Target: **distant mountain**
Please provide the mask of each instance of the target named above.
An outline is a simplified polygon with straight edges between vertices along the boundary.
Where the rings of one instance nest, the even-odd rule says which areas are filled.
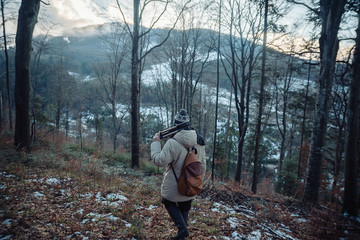
[[[69,71],[85,75],[91,74],[93,66],[101,62],[106,63],[108,60],[106,55],[107,53],[107,49],[104,38],[104,34],[111,32],[111,23],[108,23],[100,25],[92,25],[80,28],[71,28],[66,31],[65,32],[64,36],[53,37],[49,38],[49,42],[53,49],[57,49],[61,44],[64,45],[62,54],[66,59]],[[177,46],[180,35],[176,36],[180,32],[176,30],[171,33],[177,37],[171,38],[161,47],[152,52],[148,57],[146,63],[146,69],[150,69],[154,65],[169,61],[163,51]],[[207,29],[197,29],[201,32],[201,37],[198,43],[200,51],[201,52],[197,55],[206,56],[209,45],[209,39],[213,39],[218,36],[214,31]],[[150,45],[153,46],[157,44],[166,37],[168,30],[166,29],[153,29],[151,32],[151,41]],[[216,58],[212,57],[211,59],[208,59],[208,68],[203,74],[209,78],[214,78],[216,68],[215,64]],[[229,35],[223,35],[222,37],[223,41],[222,48],[228,50],[230,49],[226,45]],[[59,57],[59,50],[50,51],[46,53],[55,59]],[[285,67],[286,55],[275,50],[271,50],[271,54],[279,55],[283,55],[283,64]],[[188,36],[190,40],[195,31],[188,30]],[[231,87],[227,80],[222,86]],[[224,71],[221,79],[228,79]],[[34,39],[38,41],[44,37],[42,36],[38,36]],[[215,48],[211,51],[215,54]],[[130,60],[130,55],[128,59]]]

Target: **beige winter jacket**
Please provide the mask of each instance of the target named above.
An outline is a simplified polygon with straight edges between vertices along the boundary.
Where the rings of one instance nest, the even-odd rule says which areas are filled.
[[[179,178],[187,153],[186,147],[195,147],[197,150],[197,156],[201,162],[201,167],[203,178],[204,179],[205,174],[206,170],[205,147],[197,144],[197,133],[193,130],[182,130],[174,136],[175,140],[171,138],[167,141],[162,149],[159,141],[156,141],[151,144],[151,157],[155,164],[162,167],[166,167],[161,188],[161,193],[162,197],[168,200],[175,202],[181,202],[190,200],[195,198],[193,197],[187,197],[182,195],[178,192],[176,180],[170,164],[172,164],[175,171],[177,177]]]

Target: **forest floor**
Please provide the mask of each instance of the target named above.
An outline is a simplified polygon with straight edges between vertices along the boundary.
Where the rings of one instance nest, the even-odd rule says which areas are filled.
[[[162,178],[160,174],[150,175],[128,169],[128,173],[105,175],[100,175],[103,165],[88,164],[85,171],[80,165],[83,160],[67,159],[62,168],[47,163],[60,161],[55,155],[44,152],[30,157],[24,153],[19,157],[9,148],[9,144],[0,144],[0,240],[13,239],[168,239],[176,234],[176,230],[166,210],[160,202],[160,187]],[[189,227],[190,235],[188,239],[249,239],[253,240],[268,239],[360,239],[360,220],[346,218],[340,213],[325,205],[303,206],[298,201],[278,195],[260,196],[245,192],[239,187],[229,182],[219,183],[205,186],[201,194],[193,201]]]

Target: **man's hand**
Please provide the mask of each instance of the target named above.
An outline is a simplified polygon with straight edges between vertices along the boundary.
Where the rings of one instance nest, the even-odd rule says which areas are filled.
[[[156,141],[161,141],[160,136],[160,132],[159,132],[157,133],[153,136],[152,142],[153,140],[153,142]]]

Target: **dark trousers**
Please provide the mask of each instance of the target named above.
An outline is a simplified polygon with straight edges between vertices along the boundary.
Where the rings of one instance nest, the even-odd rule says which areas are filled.
[[[188,231],[186,227],[188,219],[188,215],[191,208],[191,206],[192,200],[187,201],[183,202],[173,202],[168,200],[164,198],[162,198],[162,202],[167,210],[173,221],[178,229],[178,236],[188,236]]]

